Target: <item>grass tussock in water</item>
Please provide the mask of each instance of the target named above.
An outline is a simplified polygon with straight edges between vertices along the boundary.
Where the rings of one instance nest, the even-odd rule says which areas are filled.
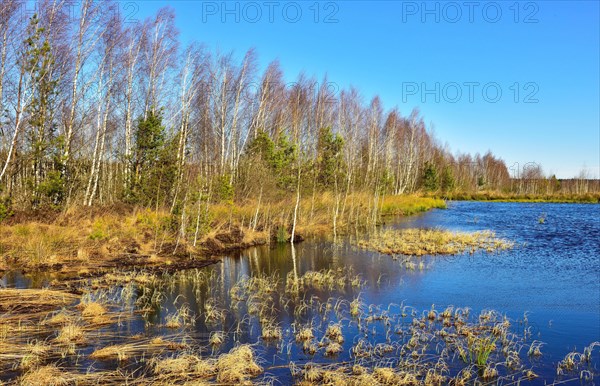
[[[76,295],[60,291],[56,291],[47,289],[15,289],[5,288],[0,290],[0,313],[5,314],[25,314],[31,317],[39,313],[66,306],[80,298]]]
[[[106,293],[85,292],[82,296],[63,291],[44,289],[0,289],[0,372],[10,369],[19,369],[24,375],[23,383],[27,384],[29,378],[35,379],[31,373],[53,359],[76,355],[79,348],[92,344],[104,335],[101,330],[109,325],[127,321],[132,317],[131,313],[123,311],[122,307],[109,299]],[[40,370],[40,377],[53,374],[57,370],[51,366]],[[75,382],[71,376],[68,384]],[[77,378],[77,383],[82,379]]]
[[[124,362],[144,354],[158,354],[166,350],[181,350],[189,347],[184,343],[179,343],[175,341],[167,340],[161,337],[157,337],[152,339],[143,339],[132,342],[120,344],[112,344],[95,350],[88,356],[92,359],[104,361],[111,360],[116,360],[120,362]]]
[[[385,231],[366,240],[359,240],[358,245],[364,248],[375,250],[382,253],[392,255],[398,254],[414,256],[431,255],[454,255],[466,252],[474,253],[479,250],[490,252],[500,251],[512,248],[514,244],[507,240],[496,237],[494,232],[489,231],[469,232],[454,232],[437,229],[408,229],[404,230],[391,230]]]
[[[494,191],[484,191],[475,193],[463,192],[446,193],[445,198],[449,200],[466,201],[484,201],[507,202],[540,203],[589,203],[594,204],[600,202],[600,193],[596,193],[569,194],[565,193],[543,194],[527,194],[505,193]]]
[[[351,285],[355,278],[352,267],[341,270],[307,271],[297,276],[287,276],[285,281],[276,273],[240,278],[228,293],[232,300],[229,305],[213,292],[206,293],[205,306],[218,316],[206,321],[211,335],[206,340],[178,334],[155,338],[144,334],[129,336],[129,329],[109,332],[106,325],[97,325],[89,321],[96,316],[110,315],[119,303],[123,306],[134,303],[129,286],[136,286],[139,298],[148,301],[150,297],[142,285],[129,278],[129,283],[110,289],[87,289],[79,302],[76,296],[70,305],[39,313],[41,335],[34,340],[30,331],[5,333],[0,339],[0,371],[13,371],[11,381],[27,384],[153,384],[157,385],[186,384],[267,384],[274,370],[289,371],[294,383],[304,385],[453,385],[487,384],[530,380],[537,377],[535,365],[544,348],[539,340],[530,341],[524,332],[529,328],[526,320],[512,320],[498,312],[486,310],[472,315],[470,309],[450,306],[419,311],[403,304],[376,305],[364,303],[359,292],[352,300],[331,296],[326,299],[311,293],[323,291],[358,290]],[[192,272],[169,274],[143,282],[159,285],[158,292],[165,292],[169,286],[184,284],[198,298],[203,295],[201,288],[218,290],[219,275],[197,270]],[[584,349],[583,353],[570,353],[558,365],[557,372],[567,377],[580,376],[584,379],[597,375],[592,369],[599,344],[595,343]],[[166,315],[188,315],[181,320],[195,317],[185,301],[176,301],[176,309]],[[259,355],[270,360],[269,348],[276,348],[281,360],[263,368]],[[242,336],[249,325],[256,326],[252,346]],[[237,327],[224,326],[219,315],[238,319]],[[281,310],[287,310],[293,322],[287,326],[278,316]],[[149,322],[156,328],[167,329],[164,318],[155,318]],[[294,347],[300,354],[289,367],[285,360]],[[95,283],[119,281],[112,277],[89,281]],[[292,286],[289,281],[306,282]],[[229,351],[225,346],[231,343],[235,347]]]
[[[157,379],[164,382],[189,382],[214,380],[218,383],[223,384],[235,384],[240,383],[244,384],[262,373],[263,369],[257,362],[256,356],[253,349],[248,345],[242,345],[234,348],[229,352],[221,355],[216,358],[203,358],[193,353],[184,352],[176,356],[167,358],[156,358],[152,359],[153,371]]]
[[[343,291],[346,287],[359,288],[364,284],[360,275],[355,274],[349,269],[327,269],[329,270],[312,271],[308,271],[296,278],[291,271],[286,278],[286,291],[291,293],[297,291],[305,291],[310,288],[331,290],[338,290]]]
[[[26,386],[54,386],[77,385],[93,385],[97,384],[108,385],[121,385],[131,383],[131,378],[118,371],[100,371],[84,373],[72,372],[65,368],[60,367],[53,364],[37,367],[25,373],[19,380],[19,385]]]

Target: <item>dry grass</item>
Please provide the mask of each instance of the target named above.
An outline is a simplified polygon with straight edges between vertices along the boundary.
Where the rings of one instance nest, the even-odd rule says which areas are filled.
[[[526,194],[504,193],[493,191],[484,191],[475,193],[463,193],[459,192],[448,194],[446,198],[452,200],[475,201],[515,202],[521,202],[530,203],[534,202],[557,203],[588,203],[595,204],[600,202],[600,193],[596,192],[592,193],[572,194],[563,193],[545,194]]]
[[[35,340],[24,344],[16,342],[13,343],[4,341],[0,342],[0,364],[3,367],[9,367],[7,365],[11,365],[15,368],[17,367],[23,370],[28,370],[37,367],[51,355],[52,351],[52,346],[43,341],[39,341]]]
[[[219,346],[223,344],[225,340],[225,335],[223,331],[212,331],[210,335],[209,340],[209,344],[212,346]]]
[[[315,337],[312,328],[309,326],[307,326],[302,328],[296,333],[295,338],[297,342],[303,342],[312,340]]]
[[[261,338],[268,341],[271,340],[280,340],[282,337],[282,329],[276,324],[274,320],[265,320],[262,324],[262,329]]]
[[[122,285],[130,283],[133,283],[145,286],[159,284],[159,279],[157,275],[152,274],[145,272],[139,272],[135,271],[129,272],[124,272],[115,271],[106,274],[102,276],[100,280],[102,284],[111,285]],[[95,283],[97,286],[98,282]]]
[[[328,326],[326,332],[325,331],[325,336],[330,340],[337,343],[343,343],[344,339],[343,337],[341,325],[339,324],[333,324]]]
[[[48,365],[27,373],[22,377],[20,383],[24,386],[36,386],[40,385],[55,386],[67,385],[70,384],[70,380],[64,373],[61,369],[53,365]]]
[[[26,371],[38,367],[54,353],[56,347],[47,343],[44,339],[53,333],[54,327],[44,323],[58,308],[75,304],[79,296],[63,292],[44,289],[0,289],[0,371],[11,367]],[[65,331],[63,338],[66,339],[69,331]]]
[[[45,313],[60,307],[64,307],[73,304],[79,297],[76,295],[64,292],[45,289],[9,289],[5,288],[0,290],[0,313],[18,315],[23,315],[23,317],[32,318],[39,316],[41,313]]]
[[[217,363],[217,382],[233,384],[234,383],[239,383],[263,373],[263,368],[256,362],[253,351],[249,345],[243,345],[233,349],[230,353],[219,356]]]
[[[159,358],[152,359],[153,372],[157,375],[158,379],[165,381],[179,382],[184,381],[192,381],[215,378],[218,383],[225,384],[231,384],[242,383],[261,374],[263,370],[256,361],[254,352],[249,345],[243,345],[232,349],[229,353],[223,354],[216,358],[203,359],[196,355],[191,353],[183,353],[175,357],[158,359]]]
[[[217,233],[233,225],[241,227],[244,237],[238,246],[249,245],[268,240],[273,231],[279,227],[286,230],[291,224],[291,209],[295,205],[294,196],[275,198],[271,202],[248,200],[238,202],[211,203],[198,228],[188,229],[185,237],[179,238],[177,230],[173,228],[173,217],[168,209],[157,210],[124,208],[103,211],[101,207],[91,211],[87,208],[72,208],[65,214],[57,216],[48,216],[48,223],[34,222],[23,222],[0,227],[0,261],[6,269],[10,268],[3,260],[8,256],[16,260],[14,264],[31,268],[43,266],[79,272],[90,272],[104,266],[115,266],[114,258],[121,255],[150,256],[156,260],[147,262],[157,265],[167,265],[173,262],[165,257],[177,249],[178,253],[195,255],[202,251],[191,246],[195,239],[201,243]],[[337,233],[347,231],[352,227],[375,225],[384,215],[408,215],[434,208],[445,208],[445,201],[438,199],[415,196],[390,196],[374,198],[370,193],[353,193],[345,197],[336,196],[328,192],[323,192],[316,195],[305,195],[301,201],[297,218],[297,231],[304,236],[332,231],[334,220],[334,208],[338,209],[335,219]],[[188,214],[196,213],[197,209],[194,205]]]
[[[511,242],[497,237],[492,231],[468,232],[454,232],[437,229],[407,229],[405,230],[391,230],[385,231],[367,240],[358,241],[359,246],[392,255],[396,254],[416,256],[429,255],[452,255],[481,250],[492,252],[509,249],[515,245]]]
[[[78,260],[83,256],[78,254],[79,245],[84,241],[85,237],[78,228],[69,228],[56,225],[50,225],[35,223],[27,223],[11,226],[4,226],[0,227],[0,239],[5,247],[3,253],[4,255],[19,259],[21,265],[29,267],[34,267],[42,265],[50,265],[73,260]]]
[[[330,192],[320,192],[316,194],[303,194],[297,215],[297,231],[304,236],[332,232],[334,220],[333,211],[337,207],[336,223],[338,232],[348,230],[349,226],[361,226],[378,222],[382,215],[408,215],[428,210],[432,208],[445,208],[444,200],[411,195],[378,197],[376,201],[371,193],[359,192],[352,193],[347,196],[336,196]],[[272,197],[268,200],[262,199],[259,206],[259,199],[246,199],[242,201],[217,203],[210,204],[201,228],[203,237],[214,235],[215,231],[226,228],[231,224],[245,226],[244,232],[250,235],[257,234],[249,239],[267,238],[279,227],[289,230],[291,223],[291,210],[295,205],[295,195],[286,195],[286,197]]]
[[[82,315],[86,321],[88,321],[94,324],[107,324],[111,323],[111,319],[108,314],[108,311],[105,306],[97,302],[90,302],[88,303],[82,303]]]
[[[76,318],[75,313],[66,309],[63,309],[57,312],[48,314],[48,315],[42,322],[43,325],[49,325],[53,326],[71,324]]]
[[[334,356],[342,352],[343,350],[342,346],[339,343],[335,342],[329,342],[325,348],[325,354],[328,356]]]
[[[437,198],[423,197],[412,195],[401,195],[397,196],[386,196],[383,200],[381,207],[381,215],[402,215],[406,216],[427,211],[434,208],[441,209],[445,209],[446,205],[445,201]]]
[[[166,350],[180,350],[189,347],[185,344],[170,340],[166,340],[160,337],[150,339],[142,339],[134,342],[110,345],[97,349],[90,354],[91,359],[107,361],[105,360],[116,360],[120,362],[131,360],[137,357],[144,356],[148,354],[158,354]]]
[[[188,305],[184,304],[185,305],[180,306],[176,311],[167,315],[165,321],[165,327],[172,329],[179,329],[185,327],[193,326],[195,323],[195,317],[192,312]]]
[[[355,275],[351,269],[341,269],[332,269],[316,271],[308,271],[299,277],[297,279],[291,271],[286,278],[286,291],[290,293],[296,292],[300,290],[306,290],[310,288],[333,290],[343,290],[348,287],[359,288],[364,284],[359,275]]]
[[[79,373],[71,372],[66,369],[53,365],[48,365],[36,368],[24,374],[19,380],[19,384],[23,386],[52,386],[75,385],[92,385],[96,384],[111,385],[122,385],[131,382],[123,373],[117,371],[111,372],[105,371],[101,371],[86,373]]]
[[[67,324],[60,329],[56,338],[55,341],[60,344],[82,344],[86,342],[84,329],[80,326],[75,324]]]
[[[33,268],[42,266],[77,272],[88,272],[107,266],[114,266],[113,258],[124,254],[141,255],[148,255],[173,252],[168,250],[163,251],[161,246],[174,244],[178,234],[169,227],[171,217],[168,211],[160,211],[142,210],[125,213],[95,211],[91,214],[87,215],[78,209],[71,209],[72,215],[62,215],[48,223],[24,222],[0,227],[0,239],[2,243],[0,250],[0,262],[3,257],[9,256],[14,259],[14,266]],[[186,251],[191,248],[183,239],[179,251]],[[163,259],[155,263],[164,264]]]

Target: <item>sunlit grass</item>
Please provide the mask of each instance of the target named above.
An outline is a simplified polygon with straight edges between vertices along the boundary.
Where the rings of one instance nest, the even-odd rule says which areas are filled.
[[[9,269],[2,257],[11,256],[12,265],[30,267],[51,266],[72,267],[89,272],[98,266],[98,262],[109,260],[115,265],[114,258],[121,255],[150,257],[149,261],[167,265],[170,261],[155,261],[156,256],[177,251],[192,254],[207,253],[201,246],[221,233],[237,229],[241,230],[242,239],[227,247],[239,247],[268,242],[272,239],[285,242],[289,239],[293,218],[291,208],[295,208],[295,196],[280,197],[270,202],[249,199],[232,202],[209,203],[199,211],[197,206],[186,208],[188,220],[183,227],[178,226],[179,217],[172,214],[168,208],[146,209],[129,208],[121,213],[117,210],[97,211],[90,212],[88,208],[73,208],[48,223],[26,222],[3,226],[0,230],[0,253],[1,269]],[[303,236],[326,233],[334,231],[338,234],[360,227],[372,226],[380,223],[383,216],[396,215],[409,215],[435,208],[445,208],[445,202],[439,199],[410,195],[374,197],[370,193],[359,192],[346,195],[335,195],[329,192],[321,192],[314,195],[303,195],[298,208],[296,232]],[[216,250],[208,249],[208,254],[220,251]],[[218,242],[216,247],[226,247]]]
[[[454,232],[437,229],[406,229],[404,230],[388,230],[378,234],[366,240],[359,240],[358,245],[362,247],[375,250],[389,255],[398,254],[415,256],[430,255],[452,255],[481,250],[492,252],[510,249],[515,245],[511,242],[497,237],[492,231],[466,232]]]
[[[467,201],[485,201],[508,202],[539,203],[590,203],[592,204],[600,202],[600,193],[569,194],[565,193],[551,194],[527,194],[505,193],[493,191],[483,191],[474,193],[460,192],[449,193],[445,194],[445,198],[450,200]]]
[[[386,196],[381,207],[381,215],[402,215],[406,216],[427,211],[434,208],[441,209],[446,209],[446,204],[444,200],[436,198],[423,197],[411,195],[399,195],[397,196]]]

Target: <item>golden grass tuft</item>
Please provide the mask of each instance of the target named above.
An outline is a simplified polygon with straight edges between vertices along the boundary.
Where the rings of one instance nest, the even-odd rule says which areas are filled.
[[[266,321],[262,326],[262,331],[261,338],[265,340],[280,340],[282,337],[282,328],[277,325],[276,325],[274,321]]]
[[[302,328],[296,333],[295,337],[297,342],[302,342],[312,340],[314,337],[314,335],[311,327],[307,326]]]
[[[328,356],[334,356],[342,352],[343,350],[342,346],[339,343],[335,342],[330,342],[325,348],[325,355]]]
[[[482,231],[469,233],[465,232],[454,232],[437,229],[406,229],[404,230],[391,230],[385,231],[367,240],[358,241],[358,245],[364,248],[371,249],[390,255],[396,254],[416,256],[429,255],[456,255],[468,251],[472,253],[478,250],[483,250],[487,252],[491,252],[509,249],[513,247],[515,243],[496,237],[492,231]]]
[[[194,367],[201,359],[197,356],[185,353],[176,357],[162,359],[154,362],[154,372],[155,374],[171,376],[186,377],[193,372]]]
[[[74,343],[75,344],[83,344],[85,341],[85,335],[84,331],[82,327],[75,324],[67,324],[60,329],[55,341],[59,343],[66,344]]]
[[[243,383],[261,374],[263,371],[262,367],[257,364],[254,353],[249,345],[243,345],[232,349],[229,353],[223,354],[216,358],[203,359],[196,355],[187,352],[171,358],[156,358],[151,361],[154,373],[161,379],[174,383],[179,383],[183,381],[191,381],[195,382],[199,379],[205,379],[216,378],[217,383],[228,384]]]
[[[116,359],[121,362],[121,361],[125,361],[129,358],[128,351],[124,345],[110,345],[112,346],[107,346],[103,348],[95,350],[90,356],[91,359],[105,360],[109,360]]]
[[[225,335],[223,331],[212,331],[210,335],[209,340],[209,344],[212,346],[218,346],[222,345],[225,339]]]
[[[258,365],[254,357],[254,353],[249,345],[242,345],[231,350],[230,353],[224,354],[218,358],[217,365],[217,369],[218,373],[217,378],[217,382],[230,384],[243,382],[251,378],[255,377],[263,372],[263,368]]]
[[[19,380],[19,384],[23,386],[52,386],[75,385],[96,385],[100,384],[107,385],[119,385],[128,384],[130,381],[126,375],[119,371],[102,371],[83,373],[71,372],[66,369],[51,364],[45,366],[39,367],[31,370],[22,375]]]
[[[41,324],[48,325],[64,325],[68,324],[73,323],[74,318],[74,314],[70,312],[65,309],[63,309],[58,312],[49,315]]]
[[[78,296],[70,293],[46,289],[11,289],[5,288],[0,290],[0,313],[25,314],[29,317],[35,317],[41,314],[60,307],[64,307],[74,303]]]
[[[339,324],[333,324],[328,326],[325,335],[328,338],[332,341],[338,343],[342,344],[344,340],[341,325]]]
[[[54,365],[47,365],[28,372],[21,378],[20,383],[23,386],[56,386],[69,385],[70,381],[69,377],[65,376],[64,371]]]
[[[111,322],[111,318],[107,314],[108,312],[105,306],[97,302],[90,302],[82,304],[82,315],[86,320],[95,324],[107,324]]]
[[[127,361],[131,358],[137,357],[151,353],[158,353],[166,349],[170,350],[187,348],[187,345],[171,341],[166,340],[160,337],[149,340],[145,339],[129,343],[110,345],[95,350],[90,356],[91,359],[100,360],[110,360]]]
[[[195,317],[193,313],[188,305],[185,304],[181,306],[173,313],[168,314],[165,319],[165,327],[171,329],[178,329],[184,327],[193,326],[195,323]]]

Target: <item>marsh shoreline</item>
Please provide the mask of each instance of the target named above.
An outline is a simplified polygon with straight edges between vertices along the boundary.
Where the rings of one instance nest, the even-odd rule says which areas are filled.
[[[51,276],[9,279],[9,285],[27,289],[9,292],[4,322],[16,328],[14,337],[8,340],[13,370],[1,374],[4,381],[26,383],[44,373],[59,380],[63,378],[86,384],[102,378],[112,381],[161,384],[219,380],[218,362],[222,355],[231,354],[233,349],[248,344],[260,369],[252,365],[236,375],[242,381],[268,384],[270,377],[282,377],[283,382],[307,385],[330,383],[352,385],[367,382],[374,384],[430,384],[515,381],[540,385],[549,380],[572,381],[589,370],[594,377],[597,352],[589,333],[579,340],[565,339],[571,349],[580,348],[579,353],[562,353],[564,343],[552,341],[553,331],[533,336],[530,331],[548,321],[533,314],[527,322],[527,306],[508,307],[501,305],[502,291],[513,292],[495,279],[489,282],[499,296],[490,293],[482,299],[476,296],[444,296],[457,273],[468,294],[472,277],[496,269],[501,261],[505,270],[521,260],[527,248],[452,258],[421,256],[412,261],[424,261],[423,268],[352,246],[353,234],[341,238],[343,243],[339,250],[323,233],[323,237],[307,237],[307,241],[296,246],[297,262],[288,242],[259,246],[218,260],[221,264],[200,269],[167,272],[131,269],[113,269],[101,275],[92,272],[69,280]],[[558,215],[568,209],[564,206],[450,202],[448,211],[434,211],[410,218],[385,218],[385,231],[396,226],[459,229],[470,232],[490,228],[507,238],[522,234],[535,239],[555,231],[558,220],[576,220]],[[40,313],[21,314],[13,305],[30,303],[33,311],[35,288],[50,287],[48,295],[57,303],[63,292],[70,304],[61,303]],[[56,360],[61,355],[71,358],[74,352],[83,362],[71,368]],[[576,218],[587,223],[591,210],[583,205],[571,207],[581,213]],[[133,308],[119,305],[124,294],[141,299]],[[287,354],[294,363],[293,367],[274,360],[274,356]],[[139,373],[114,373],[114,368],[126,369],[141,368]],[[546,224],[538,223],[537,214],[549,210]],[[594,356],[591,362],[577,359],[588,352]],[[449,355],[432,350],[442,344]],[[153,297],[152,286],[161,294],[153,304]],[[479,351],[479,345],[496,349]],[[138,362],[146,356],[152,360]]]

